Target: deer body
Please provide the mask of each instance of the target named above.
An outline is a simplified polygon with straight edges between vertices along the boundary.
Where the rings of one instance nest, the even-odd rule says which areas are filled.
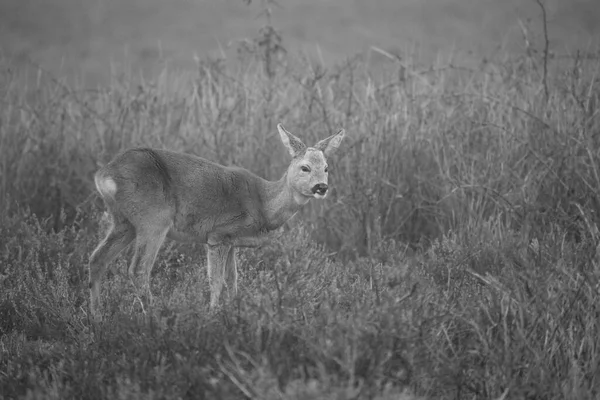
[[[96,185],[106,201],[112,202],[111,211],[117,211],[127,215],[130,222],[142,224],[151,216],[164,218],[168,228],[167,236],[175,240],[217,244],[239,237],[254,237],[278,228],[299,209],[299,205],[289,200],[291,194],[285,183],[285,176],[281,181],[272,182],[265,180],[242,168],[225,167],[199,157],[162,150],[139,148],[126,151],[96,173]],[[200,192],[193,188],[201,188]]]
[[[208,244],[208,272],[211,289],[211,308],[217,305],[223,285],[237,292],[237,271],[234,248],[259,246],[272,240],[268,234],[281,226],[312,198],[325,198],[327,190],[327,166],[325,157],[338,147],[344,135],[343,131],[320,142],[313,148],[308,148],[296,137],[278,125],[279,135],[293,158],[285,174],[279,181],[268,181],[243,168],[223,166],[199,157],[170,151],[144,148],[130,149],[119,155],[95,174],[96,187],[105,202],[111,221],[109,232],[90,257],[90,305],[92,318],[100,320],[99,307],[100,284],[108,263],[135,239],[135,252],[129,268],[129,275],[142,297],[142,304],[148,304],[151,298],[149,286],[150,273],[157,254],[166,237],[180,241],[192,241]]]

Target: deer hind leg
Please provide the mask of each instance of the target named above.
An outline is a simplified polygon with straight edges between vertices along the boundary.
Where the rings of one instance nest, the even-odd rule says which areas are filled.
[[[219,300],[224,284],[227,285],[228,292],[232,289],[237,292],[237,271],[235,263],[235,250],[233,246],[229,245],[208,245],[207,256],[207,262],[208,276],[210,288],[210,308],[213,309],[218,305]]]
[[[128,246],[133,240],[135,236],[135,229],[128,221],[116,213],[112,218],[111,224],[105,237],[100,243],[90,256],[89,267],[90,312],[93,319],[98,322],[101,321],[100,306],[100,288],[102,279],[105,275],[108,264],[116,258],[120,252]]]
[[[151,305],[152,299],[150,288],[150,275],[157,255],[166,237],[169,228],[165,226],[160,228],[146,229],[137,232],[134,255],[129,268],[128,274],[136,291],[136,293],[141,302],[144,312]]]

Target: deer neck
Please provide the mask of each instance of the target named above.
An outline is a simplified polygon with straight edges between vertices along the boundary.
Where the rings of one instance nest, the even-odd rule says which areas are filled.
[[[276,229],[285,223],[290,218],[304,205],[311,199],[295,192],[288,182],[287,172],[279,181],[267,181],[263,195],[264,213],[266,220],[266,224],[269,230]]]

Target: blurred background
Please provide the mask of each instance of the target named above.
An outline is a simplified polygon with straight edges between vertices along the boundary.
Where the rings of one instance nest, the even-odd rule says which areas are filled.
[[[375,46],[395,53],[408,51],[427,60],[445,53],[454,54],[463,63],[506,51],[524,51],[523,28],[539,32],[541,11],[534,0],[280,0],[276,3],[257,0],[195,0],[0,0],[0,49],[3,55],[24,64],[31,61],[54,73],[79,78],[87,85],[101,83],[110,75],[111,64],[125,62],[136,71],[142,69],[146,73],[166,59],[172,66],[191,67],[195,56],[226,55],[236,49],[240,41],[256,36],[266,17],[260,13],[268,2],[272,10],[272,24],[281,32],[286,48],[301,51],[326,63],[332,63],[357,52],[364,52]],[[553,50],[560,54],[593,47],[593,37],[600,32],[600,3],[596,0],[545,0]]]

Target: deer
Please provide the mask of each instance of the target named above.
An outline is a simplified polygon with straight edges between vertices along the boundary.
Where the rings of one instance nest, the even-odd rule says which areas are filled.
[[[101,284],[108,266],[126,248],[134,242],[134,253],[128,268],[128,276],[142,305],[142,311],[151,304],[150,275],[161,246],[167,238],[177,241],[205,244],[210,295],[209,309],[214,310],[218,305],[223,287],[237,295],[237,272],[236,249],[242,247],[260,247],[276,241],[278,229],[312,199],[325,199],[329,191],[327,158],[337,150],[346,133],[342,130],[308,147],[297,137],[278,124],[277,128],[281,141],[291,157],[291,162],[280,180],[268,181],[241,167],[225,166],[194,155],[166,150],[141,147],[129,149],[119,154],[95,173],[94,180],[97,191],[104,202],[109,222],[106,235],[89,257],[89,274],[90,316],[95,323],[102,321],[100,302]]]

